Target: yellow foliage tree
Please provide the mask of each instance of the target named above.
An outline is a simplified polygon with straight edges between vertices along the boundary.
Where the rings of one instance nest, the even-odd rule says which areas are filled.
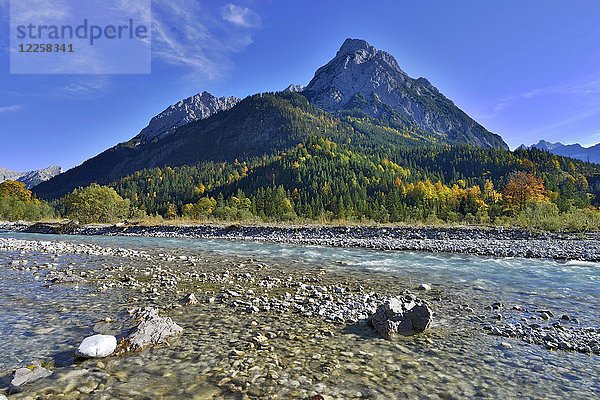
[[[23,201],[27,202],[31,201],[32,197],[32,192],[27,189],[25,183],[11,180],[8,180],[0,184],[0,195],[12,197],[16,198]]]
[[[503,191],[504,198],[507,204],[510,208],[522,211],[529,202],[539,202],[548,200],[545,187],[542,179],[529,172],[515,172],[510,177],[509,181]]]

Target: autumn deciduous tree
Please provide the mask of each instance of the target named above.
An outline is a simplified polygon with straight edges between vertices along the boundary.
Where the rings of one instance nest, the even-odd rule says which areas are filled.
[[[27,220],[31,221],[54,217],[54,211],[48,203],[37,199],[32,196],[32,192],[26,188],[24,183],[9,180],[0,184],[0,220],[6,220],[10,221],[21,220]]]
[[[27,202],[31,200],[32,196],[32,192],[27,189],[25,183],[11,180],[8,180],[0,184],[0,195],[16,198],[22,201]]]
[[[112,223],[127,217],[130,210],[130,201],[122,198],[114,189],[96,184],[93,184],[87,187],[76,189],[64,198],[64,203],[68,217],[77,220],[82,223]]]
[[[547,200],[546,190],[542,179],[529,172],[516,172],[511,175],[506,186],[503,191],[503,195],[506,202],[510,208],[522,211],[529,202],[537,202]]]

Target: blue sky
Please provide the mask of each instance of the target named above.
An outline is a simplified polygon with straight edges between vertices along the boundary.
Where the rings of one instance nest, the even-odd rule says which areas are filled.
[[[379,1],[375,4],[362,1],[252,1],[164,0],[153,2],[154,21],[152,75],[9,75],[8,0],[0,1],[0,59],[0,167],[18,170],[29,170],[56,164],[69,169],[111,146],[135,136],[155,114],[182,98],[207,90],[215,94],[243,97],[257,92],[279,90],[291,83],[307,84],[319,66],[330,60],[346,37],[362,38],[395,56],[402,68],[413,77],[424,76],[464,110],[490,130],[502,135],[512,148],[522,143],[531,144],[541,139],[590,145],[600,141],[600,2],[593,0],[564,1],[552,0],[491,2],[476,0]]]

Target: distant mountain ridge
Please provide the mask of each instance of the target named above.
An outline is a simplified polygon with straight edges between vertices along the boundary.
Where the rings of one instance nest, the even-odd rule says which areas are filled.
[[[19,181],[25,183],[27,188],[31,189],[35,186],[52,178],[62,173],[62,168],[59,166],[51,166],[43,169],[26,172],[18,172],[2,168],[0,168],[0,183],[9,180]]]
[[[284,88],[284,92],[294,92],[299,93],[304,91],[305,89],[305,85],[297,84],[290,84],[285,90]]]
[[[579,144],[566,145],[559,142],[554,143],[548,142],[544,140],[540,140],[537,144],[532,145],[528,147],[524,145],[519,146],[522,148],[535,148],[547,151],[553,154],[559,155],[576,159],[583,161],[587,161],[600,164],[600,143],[590,147],[584,147]]]
[[[371,152],[378,148],[434,144],[465,144],[488,148],[509,149],[501,137],[489,132],[456,106],[424,78],[412,79],[402,71],[392,56],[371,46],[363,40],[347,39],[331,62],[318,69],[308,86],[292,85],[280,92],[256,94],[241,100],[234,97],[217,97],[205,91],[170,106],[152,119],[146,128],[128,142],[119,144],[59,176],[38,186],[35,191],[44,198],[57,198],[80,186],[86,186],[94,182],[106,184],[143,169],[155,167],[193,165],[206,161],[243,161],[253,157],[271,156],[290,149],[316,135],[323,136],[354,145],[360,151]]]

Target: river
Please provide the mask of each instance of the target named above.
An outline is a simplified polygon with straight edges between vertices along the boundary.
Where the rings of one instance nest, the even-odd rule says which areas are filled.
[[[507,306],[553,310],[556,315],[567,314],[582,326],[600,328],[600,264],[586,262],[509,258],[499,259],[464,255],[399,252],[200,239],[174,239],[135,237],[72,236],[27,234],[3,231],[0,238],[93,245],[102,247],[134,249],[151,255],[147,258],[131,258],[106,255],[14,250],[0,251],[0,372],[39,361],[49,362],[57,373],[14,397],[29,395],[53,396],[64,393],[67,398],[305,398],[320,392],[333,398],[596,398],[600,396],[600,356],[563,351],[553,351],[512,338],[500,338],[484,334],[467,316],[450,314],[461,304],[479,310],[497,301]],[[120,271],[138,271],[162,256],[161,266],[176,271],[180,256],[201,258],[203,264],[185,267],[221,273],[222,269],[257,272],[245,266],[248,259],[268,265],[268,272],[301,280],[307,276],[323,276],[325,280],[389,291],[415,288],[421,283],[430,283],[440,302],[435,322],[426,334],[389,341],[378,338],[365,326],[348,326],[291,315],[267,313],[249,316],[238,314],[220,302],[189,308],[171,308],[168,314],[184,328],[184,334],[168,347],[105,360],[74,362],[72,353],[77,344],[106,318],[118,320],[125,310],[146,301],[164,307],[188,289],[201,293],[205,286],[183,286],[150,298],[120,286],[101,291],[92,283],[48,285],[44,278],[44,268],[71,268],[77,271],[95,271],[118,266]],[[277,332],[268,351],[246,348],[251,329]],[[329,329],[332,335],[314,334]],[[498,345],[508,341],[510,348]]]

